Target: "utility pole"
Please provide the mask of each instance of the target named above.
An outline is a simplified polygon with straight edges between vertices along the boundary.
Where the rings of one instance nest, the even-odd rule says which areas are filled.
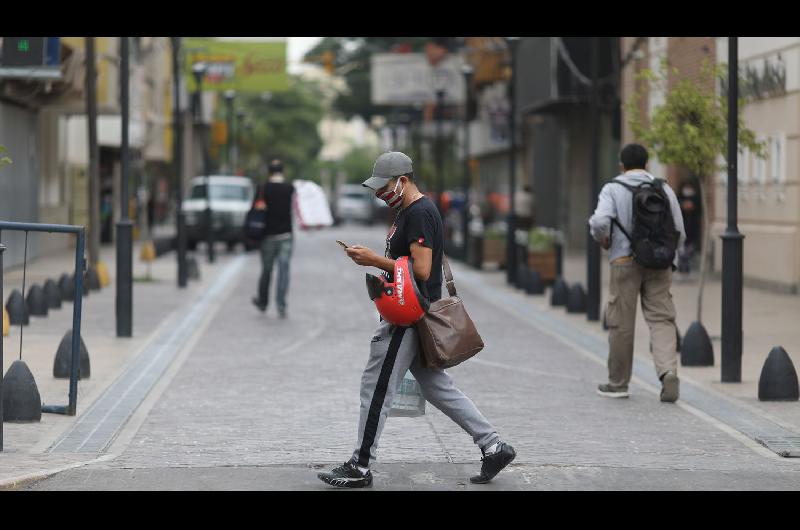
[[[185,227],[185,215],[182,208],[183,194],[183,178],[182,174],[183,166],[183,129],[181,120],[180,101],[180,81],[181,77],[180,66],[180,53],[181,37],[171,37],[172,50],[173,82],[173,115],[174,161],[176,213],[177,271],[177,281],[179,289],[187,286],[187,272],[186,253],[187,249]]]
[[[120,65],[121,127],[121,175],[120,198],[121,215],[117,227],[117,248],[116,319],[117,337],[132,337],[132,230],[133,226],[128,216],[129,194],[129,45],[128,37],[120,37],[120,44],[121,61]]]
[[[600,122],[598,94],[598,49],[599,41],[598,37],[591,37],[590,53],[592,86],[590,120],[591,148],[589,204],[590,212],[594,210],[599,192],[599,168],[598,161]],[[601,256],[599,246],[593,239],[587,228],[586,238],[587,244],[587,321],[598,321],[600,317],[600,283],[601,279],[600,260]]]
[[[90,267],[95,268],[99,259],[100,236],[99,207],[100,190],[99,175],[99,155],[97,137],[97,112],[96,89],[95,37],[85,37],[86,57],[86,72],[85,77],[88,144],[89,176],[89,253]]]
[[[737,224],[738,208],[738,169],[737,165],[738,131],[738,44],[737,37],[728,37],[728,128],[727,165],[728,169],[727,226],[725,232],[720,236],[723,244],[722,269],[722,325],[721,348],[721,382],[741,382],[742,329],[743,245],[744,235],[739,232]]]

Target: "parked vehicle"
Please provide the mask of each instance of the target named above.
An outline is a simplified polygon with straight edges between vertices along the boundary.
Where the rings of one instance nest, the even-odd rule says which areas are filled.
[[[345,184],[340,187],[336,196],[336,203],[335,208],[337,221],[352,221],[364,223],[372,223],[376,218],[379,209],[384,203],[375,197],[373,192],[359,184]]]
[[[210,191],[210,201],[214,241],[225,241],[229,250],[233,250],[238,242],[245,244],[243,228],[244,219],[253,202],[255,186],[249,177],[217,175],[208,176]],[[190,191],[181,208],[185,211],[187,242],[189,250],[195,250],[198,242],[208,240],[208,228],[205,211],[208,203],[206,192],[206,177],[196,177],[192,179]]]

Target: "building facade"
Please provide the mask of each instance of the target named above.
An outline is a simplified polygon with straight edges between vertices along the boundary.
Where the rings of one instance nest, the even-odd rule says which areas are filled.
[[[792,294],[800,291],[800,177],[797,170],[800,160],[800,37],[740,37],[738,41],[739,73],[739,93],[746,101],[742,113],[744,123],[765,146],[765,158],[758,157],[746,150],[740,152],[738,160],[738,229],[744,236],[744,284]],[[683,78],[712,82],[699,76],[703,65],[724,65],[728,60],[727,38],[704,37],[625,37],[621,41],[621,55],[631,59],[622,71],[622,98],[625,102],[634,92],[643,88],[648,95],[641,100],[640,112],[646,117],[663,102],[666,94],[636,77],[644,68],[656,70],[664,59],[679,71],[679,75],[669,74],[667,91]],[[722,252],[721,236],[727,224],[727,177],[723,157],[717,159],[719,170],[707,190],[711,225],[709,237],[714,274],[721,274]],[[664,176],[675,189],[689,176],[682,168],[662,165],[654,156],[649,166],[652,173]],[[628,115],[623,115],[623,143],[636,141],[628,124]],[[720,83],[714,83],[713,89],[721,91]]]

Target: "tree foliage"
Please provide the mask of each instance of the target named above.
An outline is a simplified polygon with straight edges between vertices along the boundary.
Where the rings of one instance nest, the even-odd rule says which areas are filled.
[[[701,266],[699,287],[697,291],[697,321],[702,322],[703,293],[709,254],[710,216],[707,186],[716,169],[716,160],[720,155],[727,160],[728,140],[728,108],[727,95],[722,91],[718,94],[715,87],[718,80],[724,88],[726,65],[720,65],[714,68],[707,61],[701,69],[699,78],[695,80],[684,78],[668,91],[664,103],[655,109],[650,118],[650,124],[645,124],[640,111],[641,100],[649,91],[649,87],[643,87],[624,105],[629,116],[629,123],[637,139],[651,149],[662,163],[679,165],[698,177],[701,199],[703,203],[701,223],[703,227],[700,243]],[[747,148],[761,159],[765,157],[765,143],[756,141],[754,132],[744,126],[741,109],[745,103],[745,98],[738,98],[738,151]],[[661,68],[657,73],[650,70],[643,71],[638,77],[662,89],[666,88],[670,70],[677,78],[681,73],[675,68],[669,69],[666,61],[662,61]]]
[[[391,107],[372,105],[371,100],[371,71],[370,58],[373,53],[384,53],[395,51],[422,52],[429,37],[325,37],[303,57],[306,61],[322,64],[323,52],[334,52],[334,66],[337,74],[343,76],[348,88],[334,100],[333,107],[336,112],[341,113],[346,120],[356,115],[360,115],[368,123],[373,116],[387,113]]]
[[[286,175],[290,178],[311,179],[314,175],[315,162],[323,143],[316,128],[324,113],[320,92],[314,83],[293,76],[290,81],[290,89],[285,92],[274,93],[269,96],[258,94],[243,94],[237,97],[237,107],[245,112],[245,123],[240,133],[240,164],[250,176],[263,177],[266,166],[272,159],[279,158],[283,161]],[[221,116],[225,112],[223,106],[220,110]]]
[[[655,109],[648,124],[644,123],[640,110],[640,102],[650,88],[643,88],[634,94],[625,105],[631,127],[636,138],[651,149],[662,163],[681,166],[704,180],[714,175],[717,155],[727,159],[727,133],[728,107],[726,94],[716,94],[714,80],[724,79],[725,65],[713,68],[706,63],[702,68],[699,80],[681,79],[667,94],[664,104]],[[756,156],[764,157],[764,143],[756,141],[754,132],[744,126],[741,110],[745,102],[744,97],[738,100],[739,109],[738,138],[740,151],[747,146]],[[664,61],[658,73],[645,69],[639,77],[664,89],[670,69]],[[680,72],[672,67],[673,74],[677,76]]]

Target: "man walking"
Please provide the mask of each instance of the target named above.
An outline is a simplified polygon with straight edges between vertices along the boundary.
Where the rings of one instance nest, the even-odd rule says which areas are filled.
[[[514,449],[502,441],[496,430],[479,411],[471,400],[455,387],[452,378],[443,370],[422,367],[419,358],[419,344],[416,328],[394,325],[382,320],[371,339],[369,359],[361,379],[361,403],[357,439],[354,452],[348,461],[329,472],[317,474],[321,480],[336,487],[360,488],[372,485],[372,475],[368,467],[376,457],[378,443],[400,379],[410,369],[420,386],[425,399],[448,416],[470,435],[483,453],[481,472],[469,480],[474,483],[487,483],[516,456]],[[420,293],[432,302],[441,298],[443,239],[443,224],[436,205],[419,191],[414,180],[412,160],[401,152],[387,152],[377,158],[371,177],[362,184],[374,190],[377,196],[398,212],[387,237],[384,258],[368,248],[356,245],[345,248],[347,255],[358,265],[380,267],[391,282],[396,260],[403,256],[411,256],[413,273]]]
[[[628,387],[632,373],[636,303],[640,292],[643,315],[650,329],[653,358],[657,374],[662,384],[660,399],[664,402],[676,402],[679,396],[679,380],[677,376],[677,330],[675,322],[676,314],[670,291],[673,272],[685,240],[685,235],[680,208],[675,193],[663,180],[655,178],[645,170],[648,158],[647,149],[639,144],[628,144],[621,150],[620,159],[624,173],[602,187],[596,210],[589,220],[591,236],[609,251],[610,269],[610,286],[606,320],[609,330],[608,383],[599,385],[598,393],[604,397],[620,398],[629,396]]]
[[[267,181],[260,186],[255,199],[261,198],[267,203],[265,236],[261,243],[262,272],[258,283],[258,296],[252,299],[253,304],[262,312],[267,311],[273,265],[276,259],[278,263],[277,288],[277,303],[279,318],[285,318],[287,309],[287,297],[289,285],[289,268],[293,245],[292,220],[292,209],[295,190],[293,185],[285,181],[282,162],[276,158],[269,165],[269,176]]]

